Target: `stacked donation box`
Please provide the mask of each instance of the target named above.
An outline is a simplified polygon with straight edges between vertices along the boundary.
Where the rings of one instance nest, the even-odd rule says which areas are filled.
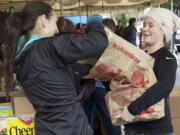
[[[31,104],[25,96],[23,90],[18,90],[20,91],[16,92],[12,98],[12,102],[8,103],[0,103],[0,135],[35,135],[34,126],[34,116],[35,112]]]
[[[172,122],[174,130],[174,135],[180,135],[180,125],[179,127],[180,123],[180,108],[178,107],[180,104],[180,87],[175,87],[170,95],[169,101],[171,113]]]

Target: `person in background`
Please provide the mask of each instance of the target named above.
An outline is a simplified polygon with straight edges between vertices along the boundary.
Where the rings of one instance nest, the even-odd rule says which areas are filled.
[[[87,118],[78,100],[72,70],[71,64],[81,59],[99,56],[108,45],[108,41],[102,22],[102,16],[95,16],[100,20],[94,19],[93,15],[89,20],[86,36],[79,36],[78,38],[71,34],[66,34],[55,36],[54,35],[58,33],[57,22],[57,17],[50,5],[41,1],[33,1],[27,3],[21,11],[12,14],[7,22],[6,26],[4,43],[6,48],[6,63],[12,66],[7,70],[13,71],[13,67],[18,79],[22,86],[28,99],[32,104],[36,111],[35,118],[35,135],[93,135],[93,132],[88,123]]]
[[[127,107],[124,108],[122,114],[122,119],[131,122],[134,118],[134,116],[140,114],[144,110],[153,105],[159,101],[165,98],[165,116],[159,119],[150,121],[145,121],[137,122],[125,125],[125,129],[126,135],[173,135],[173,129],[171,121],[171,117],[168,102],[168,97],[174,86],[176,75],[177,66],[177,62],[174,56],[169,52],[168,48],[169,42],[171,39],[174,31],[180,28],[180,19],[174,13],[167,9],[161,8],[154,8],[146,14],[144,18],[144,22],[142,32],[146,46],[146,52],[150,55],[155,59],[155,63],[153,69],[157,79],[157,82],[149,88],[147,89],[145,93],[134,101]]]
[[[114,20],[110,18],[106,18],[103,20],[103,24],[109,28],[114,32],[116,31],[116,26]]]
[[[82,104],[89,98],[95,89],[95,83],[94,79],[83,79],[84,76],[88,74],[89,70],[93,67],[91,64],[83,64],[76,62],[74,63],[72,63],[72,68],[74,79],[75,84],[79,99],[80,100]],[[63,17],[59,17],[57,23],[58,31],[59,29],[59,34],[70,34],[68,33],[74,34],[78,39],[78,36],[76,36],[76,32],[75,27],[71,21]],[[84,32],[83,34],[85,34]]]
[[[136,45],[136,38],[137,34],[136,23],[136,18],[130,18],[129,21],[129,25],[124,29],[123,38],[134,45]]]
[[[4,12],[0,11],[0,64],[1,62],[0,66],[0,68],[3,61],[3,48],[4,50],[3,45],[3,39],[4,35],[3,37],[4,33],[5,23],[9,16],[9,13],[8,12]]]
[[[78,23],[78,25],[77,23],[75,27],[76,31],[76,35],[78,36],[79,35],[83,35],[85,31],[85,30],[82,23]]]
[[[121,135],[121,130],[120,126],[113,126],[111,122],[111,121],[107,108],[105,100],[105,96],[109,90],[109,88],[105,88],[106,84],[105,85],[100,81],[96,80],[95,85],[95,91],[94,89],[93,93],[89,99],[83,105],[88,118],[91,126],[93,127],[93,123],[92,118],[93,114],[93,110],[94,104],[99,112],[100,116],[102,119],[103,125],[107,134],[108,135]],[[103,20],[103,24],[108,27],[114,32],[115,32],[116,28],[116,26],[112,18],[106,18]]]
[[[68,33],[74,33],[75,31],[75,27],[73,23],[69,20],[63,17],[59,17],[57,21],[57,25],[59,32],[59,34]]]
[[[120,20],[118,20],[118,24],[116,28],[116,32],[115,32],[118,36],[123,37],[124,29],[124,25],[122,21]]]

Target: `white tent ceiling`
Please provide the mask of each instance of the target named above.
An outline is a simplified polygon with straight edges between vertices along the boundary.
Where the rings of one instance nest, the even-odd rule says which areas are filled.
[[[41,0],[48,3],[52,5],[52,6],[56,11],[60,13],[60,7],[63,7],[63,13],[64,15],[71,14],[69,15],[86,14],[102,13],[119,12],[117,13],[137,12],[144,9],[144,8],[149,6],[150,5],[155,6],[159,5],[168,1],[169,0]],[[7,10],[11,9],[16,10],[22,9],[21,8],[25,3],[29,1],[34,1],[32,0],[0,0],[0,9],[3,10]],[[62,2],[62,6],[60,6],[60,1]]]

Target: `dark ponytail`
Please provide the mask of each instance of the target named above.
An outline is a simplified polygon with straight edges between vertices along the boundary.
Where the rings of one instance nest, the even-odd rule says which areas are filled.
[[[11,14],[8,20],[7,21],[5,29],[4,37],[5,53],[7,59],[11,58],[12,56],[10,55],[14,55],[14,48],[16,47],[14,47],[17,43],[17,41],[19,37],[19,36],[21,33],[21,24],[22,26],[21,14],[20,12],[16,12],[12,14]]]
[[[51,6],[43,2],[39,1],[33,1],[35,2],[30,2],[23,8],[22,13],[22,19],[23,17],[22,24],[22,31],[24,35],[28,35],[29,33],[35,26],[37,18],[42,15],[45,15],[48,20],[52,15],[52,10]]]
[[[19,36],[21,33],[21,24],[22,26],[21,14],[20,12],[16,12],[12,14],[11,14],[8,20],[7,21],[5,28],[4,34],[4,38],[3,43],[5,48],[4,51],[5,51],[4,54],[5,72],[4,76],[5,78],[6,84],[7,100],[9,100],[9,91],[12,91],[13,89],[13,67],[15,52],[15,47],[17,43]]]
[[[22,35],[26,36],[25,37],[25,39],[24,43],[29,39],[30,33],[34,28],[36,24],[36,22],[39,16],[44,15],[45,15],[48,20],[52,15],[52,10],[51,6],[43,2],[39,1],[35,1],[27,3],[21,12],[16,12],[10,15],[9,19],[7,21],[5,29],[4,38],[4,42],[5,50],[4,54],[5,58],[4,60],[5,64],[5,76],[7,87],[7,91],[12,91],[13,89],[13,74],[14,62],[16,45],[17,45],[19,37]],[[23,45],[20,46],[23,47]]]

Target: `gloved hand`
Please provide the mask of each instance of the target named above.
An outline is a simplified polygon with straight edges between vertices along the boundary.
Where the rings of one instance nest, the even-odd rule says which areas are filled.
[[[103,20],[102,16],[97,14],[97,15],[90,16],[88,19],[88,24],[92,22],[101,23],[103,22]]]
[[[126,106],[123,110],[121,117],[124,121],[131,122],[134,120],[135,120],[135,116],[130,113],[127,107]]]

